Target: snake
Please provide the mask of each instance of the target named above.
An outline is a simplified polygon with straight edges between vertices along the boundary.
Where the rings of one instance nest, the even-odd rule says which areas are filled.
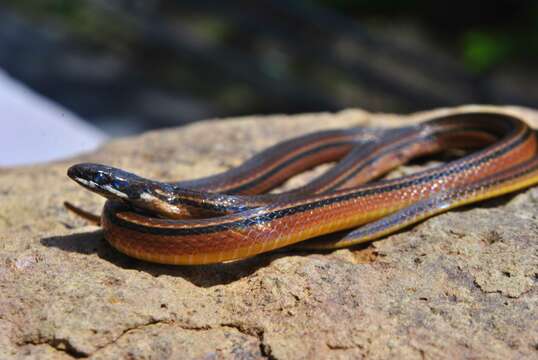
[[[92,163],[75,164],[68,169],[68,176],[83,187],[107,198],[100,216],[93,215],[69,203],[65,205],[77,214],[102,226],[104,238],[117,250],[131,257],[155,263],[181,265],[200,265],[239,260],[277,249],[293,247],[302,249],[325,250],[347,247],[381,238],[448,210],[530,187],[538,183],[538,145],[536,132],[523,120],[515,116],[497,112],[466,112],[435,117],[414,125],[395,128],[353,128],[318,131],[275,144],[236,167],[218,174],[199,179],[173,182],[152,180],[112,166]],[[459,154],[463,149],[464,155],[435,166],[396,178],[382,177],[392,170],[416,158],[432,156],[441,152]],[[269,192],[294,176],[323,163],[335,163],[330,169],[304,186],[279,193]]]

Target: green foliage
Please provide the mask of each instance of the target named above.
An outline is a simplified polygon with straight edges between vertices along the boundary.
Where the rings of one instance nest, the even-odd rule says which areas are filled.
[[[538,2],[531,0],[524,0],[513,2],[506,0],[493,0],[486,3],[476,0],[468,0],[465,4],[454,2],[435,2],[423,0],[304,0],[303,4],[309,3],[322,6],[354,18],[360,22],[375,18],[377,24],[389,26],[396,19],[400,18],[407,22],[415,23],[430,35],[431,39],[446,49],[457,54],[468,69],[479,73],[491,70],[495,66],[504,62],[530,62],[538,60]],[[8,6],[28,16],[47,21],[53,19],[70,32],[91,40],[96,44],[117,49],[124,49],[137,40],[136,26],[132,24],[126,14],[119,16],[97,2],[86,0],[5,0]],[[218,43],[225,41],[229,25],[209,18],[209,21],[199,21],[196,29],[204,42]]]
[[[112,13],[101,7],[93,5],[91,1],[77,0],[5,0],[9,7],[19,12],[38,20],[48,21],[53,20],[69,32],[76,34],[92,41],[96,44],[120,49],[124,47],[123,44],[132,40],[132,25],[124,18],[120,19]]]
[[[452,2],[441,2],[422,0],[381,0],[377,1],[365,0],[308,0],[325,7],[335,9],[360,21],[376,19],[376,23],[390,25],[396,18],[417,24],[437,43],[457,55],[468,69],[476,73],[487,72],[500,63],[532,63],[538,61],[538,2],[534,0],[492,0],[487,2],[476,0],[469,0],[464,3]]]
[[[476,72],[481,72],[489,70],[489,69],[507,59],[509,55],[513,52],[512,47],[512,42],[505,36],[491,33],[475,31],[470,31],[464,34],[462,49],[464,61],[468,68]]]

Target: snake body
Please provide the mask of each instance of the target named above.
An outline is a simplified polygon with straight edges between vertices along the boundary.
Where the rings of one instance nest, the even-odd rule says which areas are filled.
[[[330,249],[348,246],[375,239],[452,208],[522,189],[538,183],[538,148],[536,134],[523,120],[505,114],[476,112],[444,116],[413,126],[388,130],[346,129],[320,132],[307,135],[278,144],[262,152],[235,169],[203,179],[169,183],[148,180],[116,168],[97,164],[77,164],[69,169],[68,175],[83,186],[108,198],[100,219],[105,239],[121,252],[136,258],[157,263],[195,265],[240,259],[296,243],[304,248]],[[439,166],[395,179],[369,182],[413,158],[445,151],[446,149],[475,149],[467,155]],[[292,191],[279,194],[265,194],[295,174],[329,161],[338,161],[332,169],[305,186]],[[319,236],[357,228],[345,235],[326,238]]]

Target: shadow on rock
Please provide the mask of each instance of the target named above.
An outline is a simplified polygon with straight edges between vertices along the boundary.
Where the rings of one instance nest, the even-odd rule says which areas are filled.
[[[298,255],[298,253],[289,251],[283,252],[263,254],[242,260],[216,264],[191,266],[171,265],[165,265],[146,262],[129,257],[116,250],[104,239],[102,230],[90,232],[44,238],[40,240],[44,246],[57,248],[67,252],[74,252],[87,255],[94,254],[107,261],[121,268],[143,271],[155,277],[164,275],[181,277],[197,286],[206,287],[231,283],[236,281],[255,272],[260,268],[267,266],[274,260],[286,256]]]
[[[154,276],[160,276],[164,275],[171,276],[178,276],[183,278],[198,286],[205,287],[211,287],[217,285],[223,285],[235,282],[254,273],[261,268],[268,266],[276,259],[293,254],[275,253],[269,253],[267,254],[262,254],[245,259],[223,263],[204,265],[187,266],[175,265],[163,265],[145,262],[141,262],[137,268]]]
[[[41,244],[48,247],[54,247],[67,252],[72,252],[89,255],[92,254],[96,254],[101,258],[123,268],[135,268],[137,261],[118,252],[111,246],[106,241],[101,230],[95,231],[62,236],[54,236],[41,239]]]
[[[455,208],[450,210],[452,212],[461,212],[466,211],[470,209],[477,208],[489,209],[498,208],[505,206],[513,199],[520,194],[525,192],[529,189],[523,189],[518,191],[500,196],[493,198],[470,204]]]

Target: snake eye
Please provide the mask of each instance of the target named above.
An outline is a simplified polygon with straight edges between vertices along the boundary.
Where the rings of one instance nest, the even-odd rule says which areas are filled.
[[[126,189],[129,184],[128,181],[123,180],[119,179],[114,179],[111,184],[114,188],[120,191],[122,191]]]
[[[100,185],[104,185],[108,183],[110,179],[109,176],[101,172],[99,172],[94,176],[93,180],[96,184]]]

